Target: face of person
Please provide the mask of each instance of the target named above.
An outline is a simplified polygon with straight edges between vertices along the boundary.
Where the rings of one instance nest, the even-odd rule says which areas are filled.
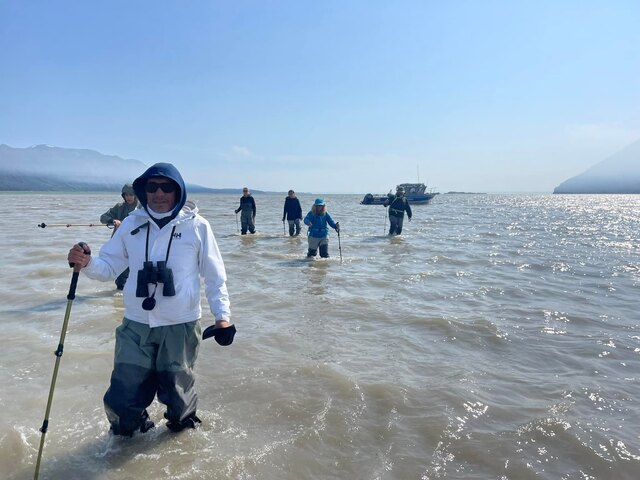
[[[245,197],[249,195],[249,190],[246,188],[244,188],[243,191],[243,196],[245,196]]]
[[[295,197],[295,193],[293,191],[289,191],[291,192],[288,192],[288,196],[291,198],[294,198]]]
[[[158,213],[165,213],[171,211],[175,206],[177,202],[176,197],[176,184],[169,179],[164,177],[154,177],[148,180],[145,188],[147,196],[147,204],[152,210]]]
[[[127,193],[124,194],[124,199],[127,204],[133,204],[136,200],[135,194]]]

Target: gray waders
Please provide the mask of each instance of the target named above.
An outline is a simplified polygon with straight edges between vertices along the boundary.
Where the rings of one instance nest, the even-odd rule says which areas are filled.
[[[144,432],[153,427],[146,410],[157,395],[159,401],[168,407],[164,417],[168,420],[167,427],[174,431],[179,431],[187,427],[194,427],[199,421],[196,415],[197,399],[193,370],[200,343],[200,327],[198,321],[152,328],[147,325],[126,319],[116,330],[116,342],[114,364],[110,386],[104,397],[104,405],[113,433],[118,435],[131,436],[138,430]]]
[[[328,250],[329,242],[327,237],[313,237],[309,236],[308,239],[309,248],[308,249],[307,257],[316,257],[317,252],[319,248],[321,258],[328,258],[329,256]]]

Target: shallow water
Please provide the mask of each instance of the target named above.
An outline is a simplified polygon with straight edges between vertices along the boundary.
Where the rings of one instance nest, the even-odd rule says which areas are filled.
[[[110,437],[101,403],[113,360],[114,330],[122,318],[122,298],[112,285],[80,277],[58,375],[40,477],[46,479],[490,479],[636,479],[640,470],[640,313],[640,196],[440,195],[428,206],[414,206],[414,217],[400,237],[388,238],[383,206],[359,206],[359,196],[326,195],[329,211],[342,225],[340,240],[332,233],[329,260],[305,261],[306,239],[285,237],[280,219],[284,195],[257,195],[257,235],[239,236],[236,221],[237,195],[195,195],[200,211],[211,223],[226,263],[233,319],[239,331],[232,346],[223,348],[209,340],[203,343],[196,369],[202,428],[173,435],[164,426],[163,407],[155,402],[149,411],[158,428],[129,440]],[[105,227],[35,227],[39,223],[92,223],[119,198],[115,195],[2,193],[1,211],[3,279],[0,307],[2,362],[0,368],[0,467],[4,479],[32,479],[58,339],[65,312],[71,272],[65,261],[70,245],[84,239],[96,253],[111,234]],[[312,204],[313,196],[300,195],[304,210]],[[208,309],[202,324],[213,323]]]

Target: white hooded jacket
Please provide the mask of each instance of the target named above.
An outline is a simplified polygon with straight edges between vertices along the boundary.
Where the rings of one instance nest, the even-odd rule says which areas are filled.
[[[129,266],[130,276],[124,287],[124,316],[128,319],[154,327],[172,325],[199,320],[202,315],[200,285],[200,276],[204,280],[205,294],[215,320],[230,320],[230,306],[226,282],[226,272],[218,246],[208,221],[197,213],[198,209],[193,202],[187,201],[176,217],[161,229],[150,217],[145,209],[137,209],[124,220],[114,235],[101,249],[98,257],[92,258],[88,266],[82,270],[89,278],[105,281],[115,278]],[[155,264],[166,259],[172,231],[173,235],[166,266],[172,270],[176,296],[162,296],[163,284],[159,283],[155,294],[156,306],[148,312],[142,308],[143,297],[136,297],[138,271],[143,269],[148,234],[148,260]],[[155,284],[149,284],[149,295],[153,293]]]

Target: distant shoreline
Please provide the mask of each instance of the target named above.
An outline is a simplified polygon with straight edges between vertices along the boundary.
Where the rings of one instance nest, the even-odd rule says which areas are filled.
[[[453,194],[472,195],[485,195],[488,193],[484,192],[473,192],[455,191],[451,191],[443,193],[446,194]]]

